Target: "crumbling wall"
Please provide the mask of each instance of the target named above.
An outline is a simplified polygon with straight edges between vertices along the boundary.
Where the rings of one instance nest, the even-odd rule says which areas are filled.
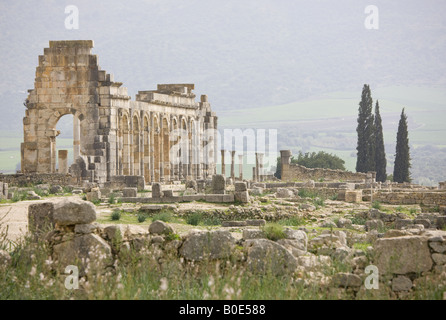
[[[368,177],[366,173],[355,173],[347,171],[319,168],[307,168],[303,166],[296,164],[291,163],[291,158],[292,154],[290,150],[281,150],[281,180],[285,181],[308,180],[317,180],[324,179],[322,180],[341,181],[359,181],[364,180]]]
[[[0,173],[0,181],[6,183],[10,186],[16,186],[21,187],[39,184],[45,183],[53,185],[67,186],[68,185],[76,185],[76,179],[70,175],[61,174],[53,173],[55,174],[47,173],[33,173],[31,174],[9,174],[5,175]]]

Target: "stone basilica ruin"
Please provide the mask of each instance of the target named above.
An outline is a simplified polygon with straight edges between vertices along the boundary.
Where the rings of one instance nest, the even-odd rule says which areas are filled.
[[[80,179],[101,184],[114,179],[131,176],[144,177],[145,183],[160,182],[187,179],[203,179],[215,173],[215,134],[217,127],[217,118],[211,107],[206,95],[202,95],[199,102],[195,102],[194,84],[158,84],[157,90],[141,91],[136,95],[136,101],[132,101],[122,83],[113,80],[113,76],[100,69],[97,56],[91,53],[94,41],[50,41],[49,48],[44,48],[44,54],[39,56],[39,64],[37,68],[34,89],[30,90],[26,103],[26,115],[23,120],[24,128],[24,141],[21,147],[21,173],[68,173],[67,150],[60,150],[56,153],[56,138],[60,132],[55,128],[59,120],[64,115],[73,115],[73,144],[74,162],[69,171]],[[171,150],[174,145],[182,146],[173,155]],[[59,165],[56,169],[57,157]]]

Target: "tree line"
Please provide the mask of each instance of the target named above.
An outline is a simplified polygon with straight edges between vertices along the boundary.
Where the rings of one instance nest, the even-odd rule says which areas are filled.
[[[356,171],[361,172],[376,171],[376,181],[386,182],[387,177],[386,168],[387,163],[384,144],[382,121],[380,113],[380,108],[378,100],[376,101],[374,115],[373,112],[373,100],[371,94],[370,85],[364,84],[360,101],[357,120],[358,124],[356,129],[358,137],[357,146],[357,154]],[[396,149],[393,176],[393,181],[401,183],[411,181],[410,174],[410,154],[408,134],[407,116],[403,107],[398,126]]]

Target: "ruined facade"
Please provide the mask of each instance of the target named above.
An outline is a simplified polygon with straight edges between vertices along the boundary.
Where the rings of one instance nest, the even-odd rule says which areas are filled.
[[[56,168],[56,138],[59,133],[55,128],[61,117],[68,114],[73,115],[73,143],[74,163],[69,170],[84,180],[100,183],[109,181],[116,176],[144,176],[146,183],[192,178],[197,180],[215,174],[215,156],[217,117],[212,111],[206,95],[201,96],[200,102],[195,102],[194,84],[159,84],[156,90],[139,92],[136,96],[136,101],[132,101],[122,83],[114,81],[111,75],[100,69],[97,56],[92,54],[93,40],[84,41],[51,41],[49,46],[39,58],[39,64],[36,70],[35,86],[29,93],[26,103],[26,115],[23,120],[24,128],[24,141],[21,147],[21,169],[23,173],[67,173],[66,152],[60,153],[59,168]]]

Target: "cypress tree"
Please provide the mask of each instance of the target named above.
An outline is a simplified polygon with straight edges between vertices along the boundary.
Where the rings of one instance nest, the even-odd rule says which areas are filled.
[[[393,177],[393,181],[400,183],[407,182],[411,181],[409,169],[411,167],[410,160],[410,155],[408,134],[407,117],[405,113],[405,109],[403,108],[400,119],[397,133],[396,152],[395,157]]]
[[[385,182],[387,177],[386,170],[386,164],[387,164],[385,151],[383,133],[382,120],[380,114],[378,100],[375,106],[374,126],[375,134],[374,132],[375,142],[375,162],[376,180],[378,181]]]
[[[359,104],[358,125],[356,130],[358,134],[357,151],[357,156],[356,171],[361,172],[374,171],[375,167],[374,146],[375,146],[374,135],[374,118],[372,112],[373,106],[373,102],[369,85],[365,84],[364,85],[362,92],[361,100]]]

